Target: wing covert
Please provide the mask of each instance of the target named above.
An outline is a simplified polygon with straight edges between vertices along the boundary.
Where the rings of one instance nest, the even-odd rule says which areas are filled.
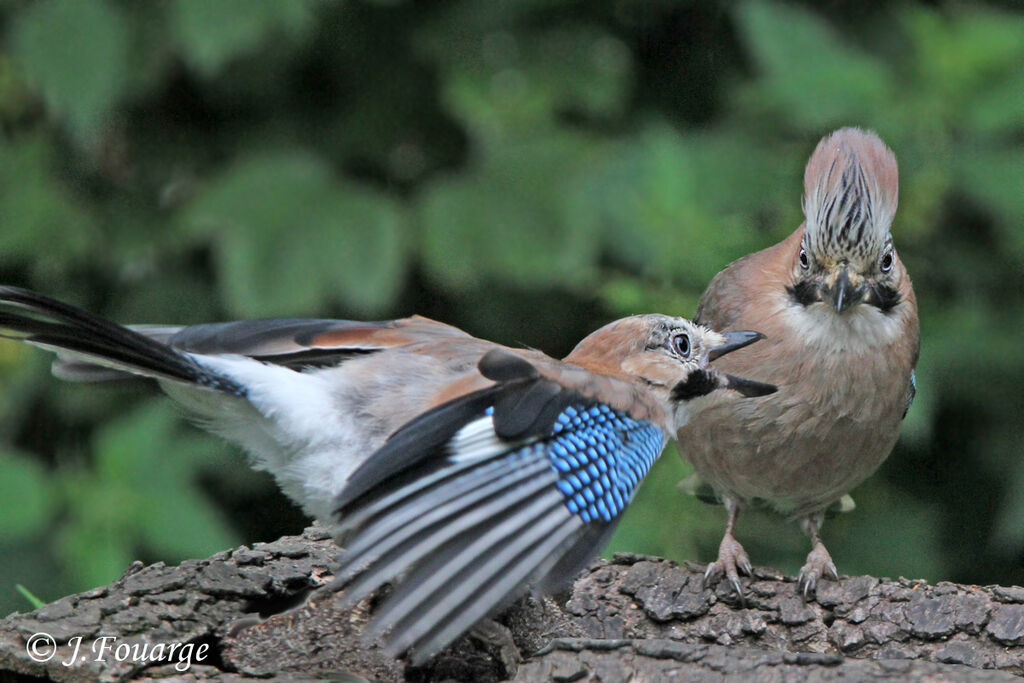
[[[311,364],[374,351],[444,338],[470,338],[466,333],[454,327],[418,316],[409,318],[376,322],[323,319],[303,319],[293,318],[250,320],[197,325],[181,328],[167,338],[166,343],[184,351],[206,354],[240,354],[279,364]]]

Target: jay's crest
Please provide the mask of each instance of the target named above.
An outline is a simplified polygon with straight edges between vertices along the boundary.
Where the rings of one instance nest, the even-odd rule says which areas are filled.
[[[843,128],[823,139],[818,145],[810,159],[805,170],[803,207],[806,219],[804,246],[819,261],[830,264],[845,259],[865,265],[877,258],[891,241],[889,231],[898,204],[898,174],[895,156],[875,133],[855,128]]]

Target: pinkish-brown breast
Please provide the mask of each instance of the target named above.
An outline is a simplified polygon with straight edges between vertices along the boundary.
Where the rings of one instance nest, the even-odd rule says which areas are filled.
[[[778,385],[778,392],[770,396],[743,400],[718,400],[679,431],[680,450],[707,483],[739,500],[764,499],[785,513],[800,514],[823,508],[868,477],[889,454],[898,436],[909,390],[911,372],[917,356],[918,330],[916,307],[908,278],[903,278],[904,301],[887,314],[865,304],[841,317],[822,303],[805,308],[791,301],[784,287],[790,268],[788,252],[799,247],[800,229],[784,242],[734,263],[715,278],[702,304],[702,322],[724,329],[756,329],[768,337],[752,347],[728,355],[714,364],[722,370]],[[749,287],[743,283],[757,281],[763,286]]]

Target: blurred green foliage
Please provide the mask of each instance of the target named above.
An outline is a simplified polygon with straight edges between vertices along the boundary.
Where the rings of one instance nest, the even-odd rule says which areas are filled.
[[[824,529],[843,572],[1024,584],[1024,353],[1021,348],[1024,307],[1024,17],[1008,5],[943,2],[786,3],[778,1],[558,0],[402,2],[16,0],[0,4],[0,281],[39,289],[120,321],[189,323],[253,316],[394,317],[419,312],[460,325],[480,336],[564,355],[583,334],[618,316],[648,310],[691,315],[703,286],[728,261],[781,239],[800,224],[801,168],[820,136],[844,124],[875,128],[898,154],[902,188],[894,235],[917,288],[924,325],[918,399],[907,420],[902,442],[880,473],[853,493],[860,507]],[[0,613],[30,608],[16,584],[47,600],[111,580],[133,559],[175,561],[300,528],[304,521],[232,449],[191,427],[147,386],[72,386],[49,378],[44,354],[9,341],[0,350]],[[678,494],[674,484],[690,470],[670,449],[641,491],[611,547],[707,561],[717,546],[724,513]],[[794,571],[807,546],[794,524],[755,513],[742,517],[738,534],[756,562]]]

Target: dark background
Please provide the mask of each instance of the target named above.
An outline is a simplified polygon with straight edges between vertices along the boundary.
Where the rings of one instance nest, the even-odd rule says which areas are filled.
[[[858,510],[826,525],[824,536],[842,572],[982,583],[1024,583],[1024,294],[1024,17],[1011,3],[554,0],[401,2],[8,0],[0,4],[0,282],[31,287],[122,322],[201,322],[268,315],[387,319],[417,312],[454,323],[479,336],[563,355],[587,332],[621,315],[650,311],[691,316],[702,288],[728,261],[780,240],[799,225],[802,167],[821,135],[846,124],[876,129],[900,161],[901,202],[892,232],[919,294],[923,337],[918,396],[895,452],[877,475],[853,492]],[[71,386],[48,376],[49,355],[6,340],[0,344],[0,613],[31,608],[17,584],[45,600],[115,579],[132,559],[175,561],[301,529],[305,520],[234,450],[194,428],[147,385]],[[611,547],[706,561],[714,556],[725,515],[674,490],[689,470],[671,448],[656,466]],[[755,562],[794,572],[808,547],[796,526],[766,515],[747,514],[737,532]]]

